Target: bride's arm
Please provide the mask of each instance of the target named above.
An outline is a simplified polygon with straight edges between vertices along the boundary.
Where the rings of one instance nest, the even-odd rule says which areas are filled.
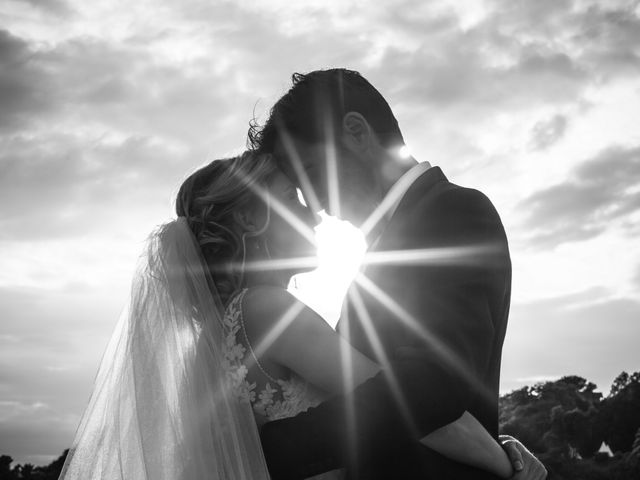
[[[285,290],[275,287],[262,286],[248,290],[243,301],[244,323],[250,341],[257,356],[283,366],[295,372],[307,381],[330,394],[340,394],[351,390],[379,372],[380,366],[353,347],[330,327],[320,316]],[[505,477],[512,475],[511,465],[505,452],[476,419],[466,412],[461,418],[426,436],[421,442],[441,454],[456,461],[478,467]],[[352,372],[348,377],[342,373]]]
[[[285,290],[276,287],[260,286],[249,290],[243,300],[244,324],[251,344],[258,358],[267,360],[283,366],[329,394],[338,394],[347,392],[377,374],[381,369],[378,365],[353,347],[338,334],[316,313]],[[345,371],[351,372],[350,376],[342,375]]]

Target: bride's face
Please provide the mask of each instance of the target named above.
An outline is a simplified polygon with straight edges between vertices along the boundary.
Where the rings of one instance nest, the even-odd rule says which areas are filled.
[[[277,172],[268,186],[270,201],[270,215],[269,224],[264,234],[268,250],[265,254],[272,260],[303,258],[315,257],[317,252],[314,240],[314,233],[313,229],[317,224],[317,218],[309,208],[300,202],[296,187],[283,172]],[[311,269],[308,265],[294,270],[302,271]]]

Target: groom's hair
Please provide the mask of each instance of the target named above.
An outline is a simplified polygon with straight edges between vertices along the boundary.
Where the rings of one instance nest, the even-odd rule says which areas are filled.
[[[297,139],[312,143],[324,142],[340,131],[345,113],[353,111],[362,114],[375,132],[382,146],[386,148],[403,145],[404,141],[397,121],[389,105],[377,89],[356,71],[340,68],[324,70],[317,70],[306,74],[296,73],[292,74],[292,87],[274,105],[265,124],[261,127],[254,119],[250,124],[248,135],[248,145],[250,149],[266,153],[273,152],[277,141],[283,135],[287,134]]]

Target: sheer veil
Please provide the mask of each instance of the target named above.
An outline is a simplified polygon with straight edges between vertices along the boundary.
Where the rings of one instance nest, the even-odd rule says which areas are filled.
[[[224,355],[225,327],[223,323],[223,307],[210,278],[199,248],[184,218],[179,218],[160,227],[150,237],[134,278],[129,306],[123,313],[108,345],[95,380],[94,389],[66,461],[60,478],[64,480],[118,479],[135,480],[269,479],[250,405],[239,400],[227,382]]]

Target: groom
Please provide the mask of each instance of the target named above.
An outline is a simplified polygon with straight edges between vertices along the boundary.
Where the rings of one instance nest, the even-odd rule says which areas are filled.
[[[451,184],[440,169],[408,155],[398,123],[383,96],[359,73],[341,68],[294,75],[292,87],[274,106],[264,128],[250,130],[250,141],[255,149],[273,153],[286,173],[301,187],[311,208],[324,209],[362,228],[367,237],[369,260],[349,291],[338,329],[355,347],[383,366],[383,371],[348,395],[336,397],[296,417],[266,424],[260,435],[272,478],[301,478],[346,465],[351,478],[457,478],[495,478],[488,473],[451,461],[416,441],[469,412],[497,439],[498,435],[498,395],[501,355],[510,305],[511,265],[506,237],[499,215],[483,193]],[[528,469],[544,468],[518,443]]]

